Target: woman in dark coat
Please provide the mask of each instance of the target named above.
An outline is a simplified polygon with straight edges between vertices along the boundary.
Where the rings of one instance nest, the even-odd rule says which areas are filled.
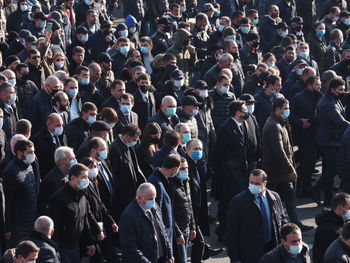
[[[159,151],[159,145],[162,132],[161,128],[160,127],[157,123],[153,122],[146,124],[142,134],[141,142],[137,147],[135,150],[139,161],[139,165],[142,171],[146,178],[148,178],[153,172],[154,168],[151,163],[152,163],[152,158],[154,154],[158,149]]]

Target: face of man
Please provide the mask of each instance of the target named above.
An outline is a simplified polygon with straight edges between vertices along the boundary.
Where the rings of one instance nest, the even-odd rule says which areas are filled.
[[[156,196],[156,192],[155,191],[150,189],[151,190],[149,190],[137,197],[137,200],[140,205],[143,206],[147,203],[146,202],[151,200],[155,201]]]
[[[162,105],[161,103],[161,108],[162,112],[166,115],[167,110],[168,108],[172,108],[176,109],[177,105],[175,100],[169,100],[165,101]]]
[[[38,68],[41,62],[41,57],[39,52],[35,52],[37,53],[30,54],[29,59],[28,57],[28,62],[33,65],[33,66],[37,68],[37,66]]]
[[[281,242],[283,246],[284,246],[287,251],[291,251],[291,247],[294,246],[298,246],[302,245],[302,236],[300,231],[296,231],[291,233],[286,236],[286,239],[283,239],[282,237]]]
[[[193,159],[194,159],[193,152],[203,151],[203,147],[201,143],[197,142],[193,142],[190,148],[186,149],[186,152],[188,155],[189,156]]]
[[[101,77],[102,71],[101,73],[101,68],[99,67],[95,67],[94,70],[93,70],[90,72],[90,76],[92,81],[98,81]]]
[[[78,191],[79,189],[79,187],[78,187],[81,181],[85,180],[89,180],[88,175],[88,171],[82,171],[80,175],[78,176],[80,177],[71,176],[70,179],[70,184],[72,187],[74,189]]]
[[[268,85],[271,87],[271,90],[276,90],[274,91],[280,92],[280,91],[282,87],[281,82],[280,80],[276,80],[274,84],[272,85],[273,84]]]
[[[251,175],[249,177],[249,184],[254,185],[261,187],[262,192],[264,192],[266,189],[267,181],[264,181],[264,179],[262,175],[257,176]]]
[[[35,154],[35,148],[33,147],[26,147],[26,150],[23,152],[17,151],[17,153],[16,153],[19,160],[25,160],[27,155],[31,155]]]
[[[312,85],[308,85],[308,88],[312,91],[316,92],[320,92],[321,88],[321,81],[318,79],[316,79]]]
[[[126,93],[126,91],[125,86],[119,85],[117,85],[116,88],[112,89],[111,90],[111,94],[114,98],[119,99],[121,96],[122,95]]]
[[[4,102],[9,104],[10,102],[11,93],[12,94],[16,94],[14,87],[15,86],[9,86],[7,89],[6,94],[4,100]]]
[[[271,11],[269,13],[270,16],[275,19],[275,18],[279,17],[279,8],[277,6],[273,6],[271,9]]]
[[[256,75],[259,77],[261,73],[266,71],[267,69],[265,67],[259,66],[256,71]]]
[[[61,112],[66,111],[70,110],[69,109],[69,103],[70,105],[69,99],[66,93],[64,93],[60,96],[60,100],[58,105],[56,105],[60,108],[58,108]]]
[[[84,60],[85,54],[83,53],[77,53],[72,56],[72,57],[76,64],[81,65]]]
[[[288,63],[290,63],[294,61],[296,56],[295,51],[293,50],[288,50],[285,54],[285,58]]]
[[[97,20],[97,16],[96,13],[91,13],[88,17],[87,15],[87,20],[88,24],[92,24],[92,25],[96,24]]]
[[[39,252],[31,252],[31,254],[30,252],[26,258],[25,258],[21,255],[18,256],[18,259],[22,262],[26,263],[28,262],[35,261],[38,257]]]

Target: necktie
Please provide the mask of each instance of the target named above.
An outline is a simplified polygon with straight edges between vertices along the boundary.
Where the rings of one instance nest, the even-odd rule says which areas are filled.
[[[267,209],[265,204],[261,195],[258,196],[260,204],[260,208],[263,220],[263,231],[264,243],[268,243],[271,239],[271,232],[269,228],[269,221],[268,223],[269,218],[267,213]]]
[[[162,237],[160,229],[151,211],[147,210],[149,211],[146,212],[147,216],[151,222],[153,227],[154,233],[155,238],[157,243],[157,257],[160,258],[163,256],[164,252],[162,241]]]
[[[124,115],[127,123],[130,123],[130,116],[128,115]]]
[[[54,136],[54,138],[56,146],[60,147],[61,146],[60,141],[58,137],[59,136]]]

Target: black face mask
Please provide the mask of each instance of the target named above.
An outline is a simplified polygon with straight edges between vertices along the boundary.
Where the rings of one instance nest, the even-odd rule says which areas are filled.
[[[164,28],[163,30],[166,32],[170,32],[170,28],[171,30],[170,25],[164,25],[163,29]]]
[[[249,118],[249,113],[247,112],[242,112],[243,113],[239,116],[243,119],[246,120]]]
[[[51,90],[51,93],[50,93],[52,97],[60,90]]]
[[[149,89],[147,85],[141,85],[143,86],[139,86],[140,90],[144,93],[146,93]]]
[[[260,44],[260,42],[252,42],[251,46],[254,48],[258,48]]]
[[[343,93],[337,93],[337,95],[336,95],[338,100],[342,100],[345,96],[345,94]]]
[[[348,67],[350,64],[350,59],[345,59],[344,62]]]
[[[236,60],[239,58],[239,53],[237,52],[233,52],[235,53],[232,53],[233,58]]]
[[[149,142],[150,140],[150,143],[154,144],[158,144],[160,142],[160,138],[156,137],[158,138],[150,137]]]
[[[183,42],[183,46],[186,47],[190,44],[190,40],[189,39],[185,39]]]
[[[302,26],[298,26],[294,28],[296,32],[300,32],[302,30]]]
[[[110,30],[101,30],[102,34],[105,36],[109,35],[111,32]]]
[[[59,108],[60,111],[68,111],[68,106],[60,105]]]
[[[22,74],[22,78],[21,79],[25,81],[28,80],[29,76],[29,73],[25,74]]]

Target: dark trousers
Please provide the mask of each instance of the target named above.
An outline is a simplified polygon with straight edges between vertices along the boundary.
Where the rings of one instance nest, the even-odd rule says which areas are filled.
[[[200,263],[202,262],[202,258],[204,251],[205,245],[205,241],[201,231],[199,227],[197,227],[196,232],[197,232],[196,237],[192,242],[193,244],[191,252],[191,263]]]
[[[276,192],[280,195],[281,199],[285,204],[286,208],[289,218],[292,223],[297,223],[299,222],[299,218],[296,211],[296,198],[294,188],[292,183],[291,182],[287,182],[287,183],[274,184],[270,184],[268,185],[268,189],[269,189]]]
[[[326,205],[330,205],[333,194],[332,192],[333,186],[334,177],[336,176],[337,172],[337,167],[338,149],[335,147],[328,147],[320,146],[319,148],[323,159],[322,166],[322,175],[315,187],[316,190],[323,190],[324,192],[324,204]]]
[[[62,263],[80,263],[80,253],[78,245],[77,244],[76,248],[69,249],[63,248],[61,248],[59,252],[60,252],[60,256],[61,260]]]
[[[314,144],[310,144],[308,145],[301,145],[299,146],[300,156],[300,164],[298,173],[299,177],[298,180],[300,184],[298,184],[301,188],[302,189],[297,189],[299,193],[299,190],[304,193],[311,189],[311,178],[317,159],[318,153],[317,149]]]

